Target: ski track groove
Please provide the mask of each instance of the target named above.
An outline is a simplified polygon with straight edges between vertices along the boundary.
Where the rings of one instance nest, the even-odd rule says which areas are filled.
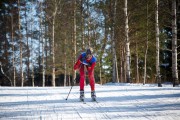
[[[136,119],[145,120],[157,120],[161,119],[166,120],[179,120],[180,116],[180,108],[178,107],[180,104],[180,98],[176,97],[180,92],[180,88],[168,88],[146,87],[136,88],[124,86],[120,87],[112,86],[105,86],[101,86],[98,88],[97,86],[97,101],[100,103],[92,102],[90,96],[88,88],[86,93],[87,97],[85,99],[86,105],[79,101],[79,94],[78,87],[73,88],[69,96],[68,100],[65,100],[69,89],[69,87],[61,88],[37,88],[17,88],[18,92],[14,91],[15,88],[0,87],[0,108],[2,113],[0,113],[0,120],[27,119],[37,119],[44,120],[49,119],[53,120],[66,119],[125,119],[138,120]]]
[[[83,118],[77,108],[77,104],[75,100],[71,102],[75,102],[73,104],[73,108],[76,112],[78,115],[80,119],[84,119]],[[77,98],[77,95],[73,94],[74,97]],[[82,104],[81,107],[79,108],[82,108]],[[73,119],[74,119],[74,118],[73,117]]]

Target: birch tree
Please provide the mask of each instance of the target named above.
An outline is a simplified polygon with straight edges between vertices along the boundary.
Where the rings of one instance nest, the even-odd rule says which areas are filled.
[[[159,1],[157,0],[155,0],[156,4],[155,17],[156,23],[155,28],[156,26],[156,78],[158,83],[158,87],[159,87],[163,86],[161,84],[160,71],[159,56],[159,46],[160,48],[159,43],[159,21],[158,17],[159,17],[158,11],[158,7]]]
[[[85,49],[85,45],[84,36],[84,20],[83,9],[84,11],[83,5],[83,1],[85,0],[80,0],[81,6],[81,35],[82,47],[83,51]]]
[[[176,7],[176,0],[172,0],[172,72],[173,84],[174,88],[176,85],[179,85],[178,75],[177,60],[177,25],[176,20],[177,22]]]
[[[113,5],[110,5],[111,9],[110,8],[111,12],[111,16],[112,28],[111,30],[112,34],[111,32],[112,45],[113,59],[113,73],[112,78],[113,76],[113,82],[119,82],[118,76],[117,63],[116,51],[115,46],[115,21],[116,11],[116,7],[117,1],[115,0],[114,3],[110,3]],[[113,9],[114,7],[114,11]]]
[[[18,0],[18,14],[19,12],[18,17],[18,23],[19,33],[20,47],[20,69],[21,83],[22,88],[24,84],[24,77],[23,72],[23,68],[22,55],[22,49],[23,45],[22,47],[22,41],[21,28],[20,14],[20,0]]]
[[[139,62],[138,64],[139,60],[138,62],[139,58],[138,51],[138,47],[137,40],[134,42],[136,42],[135,45],[136,43],[135,48],[135,52],[136,50],[135,54],[135,58],[136,72],[136,82],[139,83]]]
[[[64,44],[64,86],[66,86],[67,79],[66,75],[67,77],[67,61],[66,63],[67,56],[66,49],[67,41],[65,37]]]
[[[148,8],[148,2],[147,4],[147,11],[146,24],[146,28],[147,26],[146,31],[146,45],[144,57],[144,73],[143,84],[147,83],[146,82],[147,74],[147,59],[148,45],[149,33],[148,29],[149,25],[148,21],[149,23],[148,18],[149,20],[148,15],[149,14],[148,11],[149,13]]]
[[[42,12],[42,2],[39,3],[40,7],[40,40],[42,44],[41,46],[42,48],[42,62],[41,60],[42,64],[41,62],[42,66],[42,85],[44,88],[45,84],[45,65],[44,52],[44,44],[43,31],[42,21],[43,17]]]
[[[26,67],[26,71],[27,73],[26,74],[27,78],[27,82],[29,80],[30,68],[30,53],[29,42],[29,38],[28,33],[29,35],[28,26],[28,19],[27,12],[28,12],[27,8],[25,8],[25,24],[26,38],[26,44],[27,48],[26,46],[27,50],[27,57],[26,62],[27,60],[26,64],[27,63]],[[24,6],[27,7],[27,2],[25,3],[26,5]]]
[[[127,4],[128,3],[127,0],[123,1],[125,2],[125,6],[124,10],[125,14],[125,37],[126,51],[126,79],[129,84],[131,82],[130,69],[130,50],[129,45],[130,47],[129,34],[129,29],[128,20],[127,7],[128,7]]]
[[[77,44],[76,39],[76,0],[74,0],[74,10],[73,15],[74,13],[73,24],[73,29],[74,27],[73,32],[73,36],[74,50],[74,59],[73,63],[75,63],[76,59],[77,50],[76,45]],[[74,71],[73,80],[76,78],[76,71]]]
[[[13,22],[14,17],[12,16],[14,16],[12,10],[11,13],[11,36],[12,46],[12,50],[13,54],[12,52],[12,57],[13,71],[13,85],[15,88],[16,84],[16,75],[15,62],[15,54],[14,47],[15,49],[14,45],[15,41],[14,43],[14,20]]]
[[[62,4],[61,6],[61,0],[53,0],[53,3],[52,3],[54,7],[53,10],[54,8],[52,15],[52,85],[54,88],[56,84],[55,81],[55,27],[56,23],[55,22],[57,14],[60,14],[61,12],[61,8]],[[60,7],[60,11],[59,9]]]
[[[33,47],[33,39],[32,41],[33,33],[33,28],[34,24],[33,26],[34,22],[33,16],[31,16],[30,25],[30,31],[31,35],[30,39],[31,45],[30,47],[31,51],[30,49],[29,54],[32,58],[33,54],[33,51],[32,53]],[[31,70],[31,79],[32,79],[31,83],[34,88],[34,64],[33,59],[30,60]],[[30,12],[32,15],[33,12],[32,8],[31,6]],[[31,4],[33,7],[33,0],[31,0]]]

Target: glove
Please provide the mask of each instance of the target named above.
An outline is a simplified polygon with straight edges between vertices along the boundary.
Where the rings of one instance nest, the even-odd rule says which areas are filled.
[[[85,60],[81,62],[83,63],[81,64],[87,65],[85,66],[90,66],[90,63],[86,62],[86,60]]]

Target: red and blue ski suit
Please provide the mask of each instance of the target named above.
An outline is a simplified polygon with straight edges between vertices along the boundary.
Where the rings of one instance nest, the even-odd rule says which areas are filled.
[[[85,72],[84,70],[85,68],[83,67],[86,67],[88,74],[88,76],[91,88],[91,91],[94,91],[95,89],[95,83],[94,74],[94,70],[96,63],[96,59],[92,54],[92,57],[88,60],[86,57],[86,52],[83,53],[79,56],[77,61],[74,66],[74,70],[75,70],[79,69],[80,73],[80,91],[83,91],[84,89]],[[83,63],[81,62],[86,62],[88,65],[81,64]]]

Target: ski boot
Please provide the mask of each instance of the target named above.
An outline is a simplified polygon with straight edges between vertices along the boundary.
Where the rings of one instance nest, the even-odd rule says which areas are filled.
[[[80,101],[83,101],[84,103],[84,91],[82,90],[80,90]]]
[[[91,91],[91,95],[92,101],[96,101],[96,96],[95,91]]]

